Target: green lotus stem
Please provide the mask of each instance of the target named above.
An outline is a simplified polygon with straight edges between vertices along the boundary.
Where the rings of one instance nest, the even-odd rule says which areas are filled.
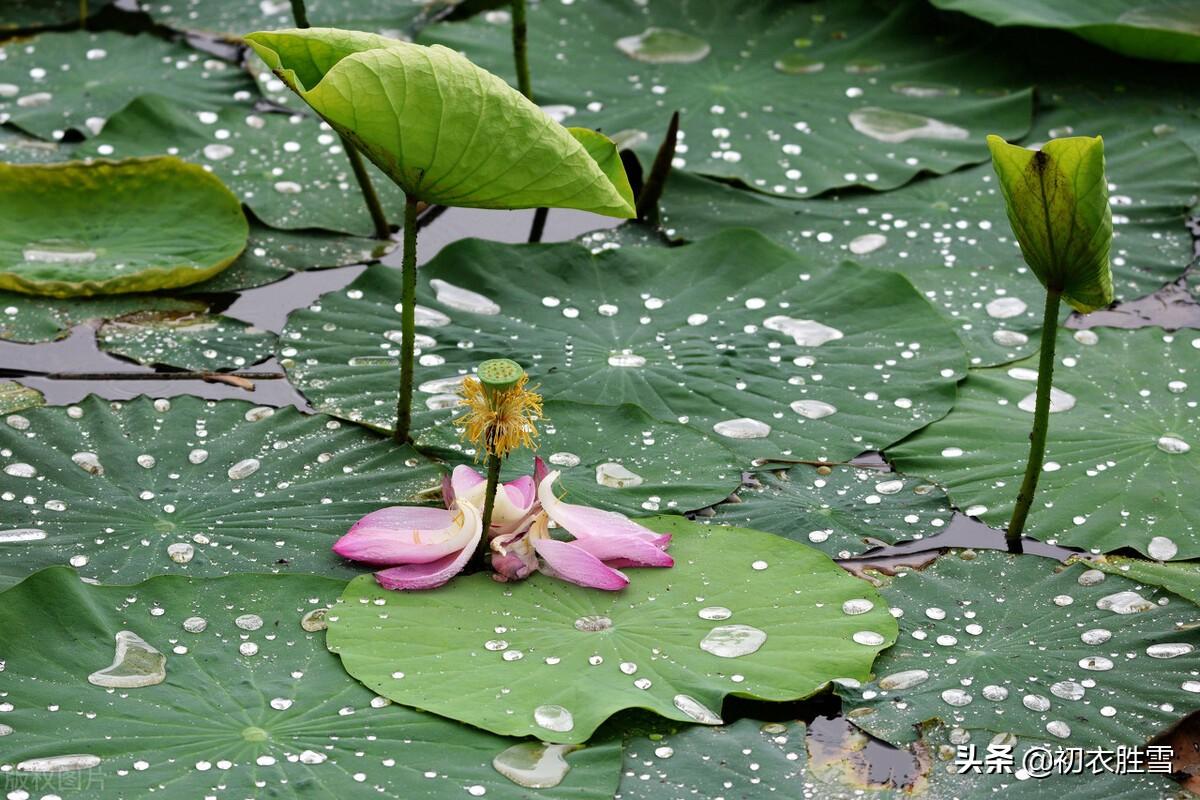
[[[495,496],[499,482],[502,460],[499,456],[489,453],[487,459],[487,474],[484,505],[482,513],[482,528],[484,534],[481,540],[475,557],[483,564],[490,547],[488,534],[494,510]]]
[[[541,241],[548,216],[549,209],[545,207],[536,208],[527,242],[529,243],[537,243]]]
[[[375,239],[389,239],[391,231],[376,191],[367,172],[361,156],[354,144],[345,137],[339,134],[343,149],[346,154],[372,220]],[[306,29],[310,27],[304,0],[290,0],[293,18],[298,28]]]
[[[86,24],[86,19],[88,15],[88,0],[80,0],[79,5],[80,27],[84,28]]]
[[[400,389],[398,398],[395,440],[400,443],[410,442],[412,396],[413,392],[415,333],[417,218],[418,201],[414,195],[406,193],[405,213],[403,232],[402,278],[403,288],[401,323],[402,328]]]
[[[1061,290],[1048,289],[1047,294],[1041,336],[1039,365],[1033,430],[1030,436],[1030,451],[1023,480],[1006,534],[1006,541],[1010,552],[1018,553],[1022,551],[1021,537],[1043,467],[1049,418],[1057,327],[1061,295]]]
[[[525,0],[512,0],[512,35],[514,59],[519,91],[532,102],[534,101],[532,90],[528,58],[527,35],[526,4]]]
[[[668,129],[637,200],[637,217],[647,223],[657,225],[659,221],[659,213],[658,204],[666,185],[676,150],[680,116],[678,111],[674,111]]]

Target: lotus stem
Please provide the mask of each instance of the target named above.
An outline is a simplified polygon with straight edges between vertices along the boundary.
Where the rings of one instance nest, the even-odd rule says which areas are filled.
[[[411,409],[413,390],[415,335],[416,253],[418,225],[417,221],[418,201],[414,195],[406,194],[403,234],[402,276],[403,289],[401,323],[402,328],[400,389],[398,399],[395,441],[404,444],[411,442]]]
[[[514,59],[518,84],[518,89],[529,101],[534,102],[532,90],[528,58],[527,35],[526,4],[525,0],[512,0],[512,35]]]
[[[538,207],[535,211],[528,239],[528,243],[536,243],[541,242],[548,216],[548,208],[542,207]]]
[[[667,181],[675,154],[679,125],[679,111],[674,111],[667,132],[654,160],[649,174],[638,197],[636,211],[638,219],[656,226],[659,221],[659,212],[658,205]]]
[[[339,134],[341,143],[359,187],[372,220],[375,238],[381,240],[390,238],[391,231],[377,193],[374,188],[361,156],[354,144],[344,136]],[[297,27],[305,29],[310,27],[304,0],[290,0],[293,18]]]
[[[79,5],[80,28],[86,27],[86,21],[89,11],[88,0],[80,0]]]
[[[489,453],[487,459],[487,475],[484,506],[482,513],[482,525],[483,535],[477,553],[477,558],[482,565],[486,565],[485,558],[490,548],[489,537],[490,525],[494,510],[495,496],[499,482],[502,460],[499,456]]]
[[[1047,293],[1041,336],[1039,364],[1033,429],[1030,436],[1030,451],[1023,480],[1006,534],[1006,541],[1010,552],[1022,553],[1021,537],[1043,467],[1048,429],[1057,328],[1061,294],[1061,290],[1049,289]]]

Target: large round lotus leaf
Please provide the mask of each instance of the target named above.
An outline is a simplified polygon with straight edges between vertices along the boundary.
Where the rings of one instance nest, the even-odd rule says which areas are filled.
[[[502,776],[491,763],[516,742],[383,701],[347,675],[324,648],[319,616],[345,584],[315,576],[237,575],[208,581],[168,575],[131,586],[88,586],[67,568],[43,570],[4,594],[0,617],[5,633],[6,668],[0,675],[4,745],[0,763],[9,797],[41,797],[53,785],[55,797],[70,799],[172,797],[316,799],[374,796],[426,800],[479,796],[509,800],[537,797],[600,800],[611,797],[618,779],[621,752],[615,742],[604,742],[566,755],[563,779],[557,789],[533,793]],[[122,668],[110,668],[121,641],[128,643]]]
[[[1182,562],[1164,563],[1114,556],[1110,556],[1087,564],[1108,573],[1124,576],[1140,583],[1164,588],[1200,605],[1200,562]]]
[[[627,247],[595,254],[576,244],[503,246],[475,239],[448,246],[419,272],[418,325],[426,336],[416,373],[417,383],[458,376],[486,358],[510,357],[527,366],[546,397],[599,405],[637,404],[658,420],[683,422],[721,439],[744,457],[791,453],[806,459],[846,460],[866,449],[883,447],[947,413],[966,363],[961,345],[951,329],[902,276],[854,265],[822,266],[801,258],[752,232],[735,230],[680,249]],[[321,410],[383,428],[393,425],[397,372],[363,358],[394,350],[400,323],[401,273],[373,266],[348,287],[291,316],[283,337],[290,378]],[[421,414],[416,435],[436,418]]]
[[[233,64],[206,56],[181,44],[149,35],[130,36],[115,32],[91,33],[82,31],[66,33],[47,33],[30,40],[16,40],[0,48],[5,71],[0,93],[0,122],[6,122],[44,139],[60,138],[62,130],[74,129],[86,136],[97,134],[109,117],[139,97],[152,94],[163,95],[199,108],[216,109],[240,96],[250,99],[256,90],[253,81]]]
[[[915,740],[920,724],[935,720],[970,731],[1003,733],[1079,747],[1144,745],[1151,737],[1197,706],[1200,633],[1193,604],[1162,590],[1148,591],[1131,581],[1077,565],[1064,568],[1047,559],[984,551],[944,555],[923,571],[900,573],[882,591],[886,603],[899,609],[900,638],[874,665],[874,679],[860,688],[836,687],[847,701],[847,716],[867,731],[894,744]]]
[[[919,180],[891,192],[804,200],[785,200],[739,190],[677,171],[670,177],[663,201],[664,224],[672,236],[693,240],[725,228],[749,226],[805,254],[826,260],[849,257],[859,263],[903,272],[952,323],[968,348],[974,366],[1005,363],[1037,351],[1044,291],[1023,261],[1011,230],[992,166],[987,164],[943,176]],[[1200,158],[1165,129],[1162,117],[1147,116],[1135,98],[1128,101],[1122,114],[1107,106],[1089,112],[1090,98],[1046,114],[1036,124],[1034,136],[1103,133],[1114,220],[1112,255],[1114,288],[1120,300],[1143,296],[1177,277],[1192,259],[1193,243],[1184,221],[1200,183]]]
[[[483,573],[455,578],[448,587],[424,592],[393,592],[381,588],[369,574],[352,581],[329,617],[329,645],[352,675],[383,696],[499,733],[535,736],[546,741],[583,742],[608,717],[625,708],[645,708],[672,719],[717,724],[723,698],[730,694],[769,700],[792,700],[810,696],[836,678],[865,679],[877,652],[891,643],[897,625],[872,587],[848,574],[818,551],[773,535],[743,529],[702,526],[673,518],[647,520],[651,528],[676,534],[670,548],[676,565],[668,569],[630,569],[630,586],[617,593],[579,587],[538,574],[517,584],[499,584]]]
[[[568,130],[503,81],[444,46],[425,47],[372,34],[326,28],[250,33],[245,39],[272,71],[340,133],[346,136],[412,198],[432,204],[491,209],[548,207],[576,209],[619,218],[635,217],[632,191],[614,143],[594,130],[574,128]],[[382,88],[363,92],[365,86]]]
[[[143,397],[121,404],[90,397],[76,406],[33,409],[0,425],[0,459],[4,491],[0,496],[0,586],[9,584],[44,566],[71,563],[86,576],[108,583],[136,581],[151,575],[179,572],[206,577],[250,570],[311,572],[347,576],[358,572],[329,551],[333,541],[361,516],[382,506],[414,502],[439,483],[439,469],[413,452],[363,430],[332,419],[234,401],[213,402],[191,397],[152,400]]]
[[[272,333],[232,318],[219,315],[166,312],[146,312],[107,321],[97,330],[96,337],[102,351],[127,358],[143,365],[162,365],[185,370],[208,371],[234,370],[263,361],[273,354],[277,337]]]
[[[963,12],[1001,26],[1015,25],[1065,29],[1112,50],[1135,57],[1169,61],[1200,62],[1200,10],[1192,0],[932,0],[934,5],[944,9]]]
[[[738,502],[718,505],[712,523],[737,525],[774,533],[809,544],[836,558],[847,558],[877,546],[922,538],[937,532],[950,521],[953,513],[942,490],[928,482],[903,475],[860,469],[850,466],[836,467],[827,475],[810,466],[802,465],[786,470],[757,472],[754,483],[738,492]]]
[[[248,226],[238,201],[219,180],[200,168],[169,157],[120,161],[71,162],[51,165],[0,165],[0,288],[24,293],[64,297],[149,291],[197,283],[225,269],[241,254],[247,242]]]
[[[1014,61],[988,49],[921,3],[880,4],[871,0],[828,0],[805,4],[782,0],[692,0],[686,3],[632,3],[625,0],[594,0],[574,3],[544,2],[529,9],[530,62],[535,94],[539,103],[569,106],[568,122],[613,132],[636,128],[649,133],[635,150],[649,163],[661,142],[673,110],[681,109],[681,141],[675,164],[695,172],[733,179],[773,195],[810,196],[835,187],[860,185],[878,189],[895,188],[924,171],[941,173],[985,159],[984,134],[1005,131],[1008,138],[1023,136],[1030,123],[1031,93],[1014,73]],[[459,48],[478,63],[503,76],[513,73],[509,25],[483,16],[465,22],[430,26],[421,38]]]
[[[1083,754],[1065,749],[1073,745],[1051,737],[1015,739],[1008,734],[978,735],[938,724],[926,731],[921,741],[931,755],[927,791],[914,795],[925,800],[995,800],[999,797],[1017,797],[1024,800],[1187,800],[1196,797],[1162,772],[1152,773],[1146,760],[1147,750],[1140,743],[1142,763],[1136,771],[1130,760],[1122,771],[1115,753],[1117,743],[1107,743]],[[1005,763],[1002,753],[1012,754],[1011,766],[987,772],[989,746],[995,747],[990,763],[997,765]],[[960,746],[963,754],[962,763],[972,763],[962,772],[959,760]],[[871,794],[861,794],[854,797],[884,800]],[[1072,756],[1082,768],[1069,766]],[[1151,759],[1161,768],[1163,757]],[[974,759],[969,755],[974,745]]]
[[[80,23],[81,8],[90,13],[94,13],[107,6],[111,0],[87,0],[83,3],[78,0],[6,0],[0,20],[0,29],[33,29]]]
[[[180,0],[176,2],[146,3],[147,11],[157,22],[176,29],[200,32],[237,40],[250,31],[292,28],[295,24],[289,0],[268,0],[256,2],[241,0]],[[459,0],[307,0],[305,5],[308,22],[313,26],[377,32],[393,38],[405,38],[421,24],[440,12],[448,11]]]
[[[1197,443],[1200,337],[1164,335],[1160,328],[1129,331],[1094,329],[1074,332],[1059,330],[1046,460],[1025,532],[1036,539],[1103,552],[1129,547],[1159,560],[1200,557],[1200,507],[1191,498],[1200,479],[1200,450]],[[943,485],[958,508],[978,507],[976,515],[993,526],[1008,522],[1028,457],[1028,432],[1032,427],[1037,358],[1031,358],[1009,367],[973,371],[959,389],[958,401],[950,415],[888,451],[898,470],[928,477]]]
[[[190,300],[151,294],[116,295],[81,298],[50,298],[0,291],[0,340],[34,343],[49,341],[65,337],[72,327],[93,320],[110,319],[133,313],[152,312],[200,313],[207,311],[207,303],[197,299]]]
[[[682,512],[699,509],[723,501],[740,486],[742,474],[738,459],[712,434],[707,435],[689,426],[655,420],[635,405],[600,407],[555,400],[544,403],[544,419],[539,425],[538,452],[550,469],[562,472],[559,485],[572,502],[631,514],[657,511]],[[448,460],[471,464],[482,472],[483,466],[470,460],[479,457],[475,448],[459,440],[460,429],[449,423],[466,409],[448,406],[459,399],[457,395],[441,393],[458,382],[452,380],[423,384],[424,402],[432,408],[447,408],[438,426],[423,438],[423,444],[438,449]],[[506,481],[532,472],[535,454],[520,448],[506,459],[503,476]]]
[[[161,97],[147,97],[135,102],[110,120],[101,134],[78,149],[80,155],[144,156],[168,152],[211,169],[264,223],[281,229],[316,228],[366,235],[374,231],[371,218],[338,136],[325,124],[307,113],[275,113],[258,110],[252,103],[229,104],[216,111],[198,111]],[[372,165],[366,165],[387,216],[398,223],[403,214],[403,192]]]

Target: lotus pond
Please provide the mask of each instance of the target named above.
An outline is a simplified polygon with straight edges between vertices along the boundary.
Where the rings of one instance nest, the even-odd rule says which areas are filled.
[[[260,0],[0,0],[0,795],[9,800],[333,798],[619,800],[1183,798],[1200,794],[1200,249],[1200,5],[1192,0]]]

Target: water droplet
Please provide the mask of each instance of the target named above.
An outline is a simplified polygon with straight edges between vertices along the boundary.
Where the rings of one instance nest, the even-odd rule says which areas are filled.
[[[185,619],[182,625],[185,631],[192,633],[202,633],[207,627],[207,620],[201,617],[195,616]]]
[[[898,82],[891,85],[891,91],[906,97],[912,97],[925,99],[941,97],[958,96],[961,92],[957,87],[935,83]]]
[[[253,614],[245,614],[237,617],[234,621],[235,625],[242,630],[253,631],[257,630],[263,627],[264,621],[259,615]]]
[[[277,697],[270,700],[269,706],[276,710],[286,710],[292,706],[294,702],[292,699]]]
[[[19,462],[9,464],[4,467],[4,472],[12,477],[27,478],[33,478],[38,474],[36,468],[27,463]]]
[[[48,240],[24,247],[23,256],[25,262],[53,264],[70,264],[74,265],[91,263],[97,259],[97,253],[81,243],[65,240]]]
[[[159,684],[166,678],[166,657],[132,631],[119,631],[116,636],[116,648],[113,663],[108,667],[90,674],[88,678],[89,683],[106,688],[138,688]]]
[[[985,699],[996,702],[1005,700],[1009,695],[1009,690],[1002,686],[991,684],[983,688],[982,693]]]
[[[1058,720],[1054,720],[1046,723],[1046,731],[1057,737],[1065,739],[1071,735],[1071,728],[1067,723]]]
[[[874,631],[859,631],[853,634],[852,638],[856,643],[867,646],[878,646],[883,644],[885,640],[884,636]]]
[[[486,315],[498,315],[501,311],[501,307],[485,296],[464,288],[456,286],[440,279],[431,279],[430,286],[435,292],[437,301],[450,308],[471,313]]]
[[[1051,391],[1049,413],[1058,413],[1071,410],[1076,405],[1077,399],[1072,395],[1055,387],[1051,387]],[[1036,408],[1036,393],[1030,393],[1019,401],[1018,408],[1029,413],[1034,413]]]
[[[228,477],[233,480],[238,480],[246,478],[258,471],[261,466],[261,462],[255,458],[249,458],[240,461],[229,468],[227,472]]]
[[[191,464],[196,465],[204,463],[207,459],[209,455],[208,451],[201,449],[193,449],[188,456],[188,460]]]
[[[97,455],[91,452],[77,452],[72,457],[72,461],[78,466],[86,472],[93,475],[104,475],[104,469]]]
[[[1162,451],[1169,454],[1182,454],[1187,453],[1190,449],[1190,445],[1180,437],[1169,434],[1161,437],[1157,440],[1157,447]]]
[[[1102,610],[1109,610],[1117,614],[1126,615],[1152,610],[1156,607],[1154,603],[1140,596],[1136,591],[1123,591],[1100,598],[1096,603],[1096,607]]]
[[[566,732],[572,730],[574,726],[573,714],[567,709],[561,705],[548,704],[538,706],[534,711],[533,717],[536,724],[545,729],[557,732]]]
[[[868,599],[862,598],[856,598],[845,601],[842,605],[842,612],[848,615],[858,615],[866,613],[870,611],[874,608],[874,603]]]
[[[723,658],[733,658],[748,655],[758,651],[768,638],[766,632],[748,625],[736,624],[715,627],[706,634],[700,643],[700,648],[704,651]]]
[[[1178,552],[1178,547],[1171,539],[1164,536],[1155,536],[1150,540],[1147,550],[1148,555],[1155,560],[1164,561],[1174,558]]]
[[[608,487],[620,489],[640,486],[645,481],[642,477],[615,462],[607,462],[597,466],[595,476],[597,484]]]
[[[927,671],[920,669],[912,669],[893,673],[878,680],[879,688],[889,691],[897,691],[909,689],[926,682],[930,676]]]
[[[707,42],[690,34],[670,28],[649,27],[640,34],[619,38],[615,44],[618,49],[632,59],[653,64],[673,64],[694,63],[702,60],[709,55],[711,48]]]
[[[995,343],[1003,347],[1015,347],[1022,346],[1028,343],[1028,336],[1022,333],[1005,329],[998,329],[992,333],[992,338]]]
[[[70,754],[31,759],[18,763],[17,770],[22,772],[43,773],[53,773],[91,769],[99,766],[102,762],[100,757],[89,754]]]
[[[692,697],[685,694],[677,694],[673,699],[674,706],[691,719],[701,724],[712,725],[720,725],[724,723],[721,717]]]
[[[614,367],[631,368],[643,367],[647,360],[642,356],[627,352],[611,354],[607,360],[609,365]]]
[[[771,425],[749,418],[737,418],[719,422],[713,425],[713,431],[725,437],[736,439],[749,439],[764,438],[771,434]]]
[[[851,240],[848,246],[851,253],[858,255],[865,255],[873,252],[883,247],[887,244],[887,237],[882,234],[873,233],[861,235]]]
[[[1105,573],[1097,569],[1088,569],[1081,573],[1077,580],[1078,584],[1082,586],[1093,586],[1102,583],[1106,578]]]
[[[1081,659],[1077,664],[1083,669],[1091,671],[1108,671],[1114,669],[1114,663],[1108,658],[1101,656],[1091,656]]]
[[[991,301],[986,304],[985,309],[989,316],[998,319],[1006,319],[1015,317],[1025,313],[1027,307],[1026,303],[1018,298],[1012,297],[1000,297]]]
[[[853,128],[860,133],[880,141],[890,143],[902,143],[914,139],[943,140],[961,140],[969,138],[969,131],[964,128],[929,117],[907,112],[896,111],[877,107],[866,107],[849,112],[848,118]]]
[[[600,615],[588,615],[576,619],[573,626],[578,630],[584,632],[597,632],[611,629],[613,625],[611,618]]]
[[[799,400],[791,403],[790,407],[796,413],[808,419],[818,419],[829,416],[837,412],[837,408],[831,404],[816,400]]]
[[[0,530],[0,544],[16,543],[36,541],[45,539],[47,535],[44,530],[35,528],[21,528],[19,529]]]
[[[194,548],[192,544],[184,542],[176,542],[167,546],[167,553],[170,559],[175,562],[181,564],[185,564],[191,561],[194,555]]]
[[[782,73],[791,75],[812,74],[822,71],[825,67],[824,62],[817,61],[798,53],[791,53],[775,60],[773,65],[776,70]]]
[[[550,744],[539,742],[523,742],[505,749],[493,759],[492,765],[495,770],[514,783],[522,787],[536,789],[551,788],[560,784],[570,770],[570,765],[564,757],[582,746],[578,745]]]
[[[318,608],[310,611],[303,615],[300,621],[300,625],[304,631],[315,632],[327,629],[327,616],[328,608]]]
[[[224,143],[212,143],[205,146],[202,151],[205,159],[212,161],[218,161],[223,160],[233,155],[235,151],[233,147]]]
[[[818,347],[830,341],[841,339],[844,335],[840,330],[809,319],[797,319],[779,315],[767,318],[763,323],[763,327],[792,337],[796,345],[803,347]]]
[[[697,613],[699,618],[712,621],[718,621],[727,619],[732,616],[732,611],[726,607],[718,606],[713,606],[700,609]]]
[[[1112,635],[1111,631],[1101,628],[1090,629],[1080,634],[1080,638],[1083,643],[1090,645],[1097,645],[1102,644],[1110,640]]]
[[[1082,699],[1086,692],[1085,687],[1074,681],[1067,680],[1054,683],[1050,688],[1050,692],[1054,695],[1060,698],[1072,701]]]
[[[1193,652],[1194,646],[1188,643],[1163,643],[1152,645],[1146,648],[1146,654],[1152,657],[1162,659],[1168,659],[1173,658]]]
[[[962,689],[956,688],[952,688],[942,691],[941,696],[942,700],[949,705],[955,707],[962,707],[971,703],[973,698],[969,693]]]

